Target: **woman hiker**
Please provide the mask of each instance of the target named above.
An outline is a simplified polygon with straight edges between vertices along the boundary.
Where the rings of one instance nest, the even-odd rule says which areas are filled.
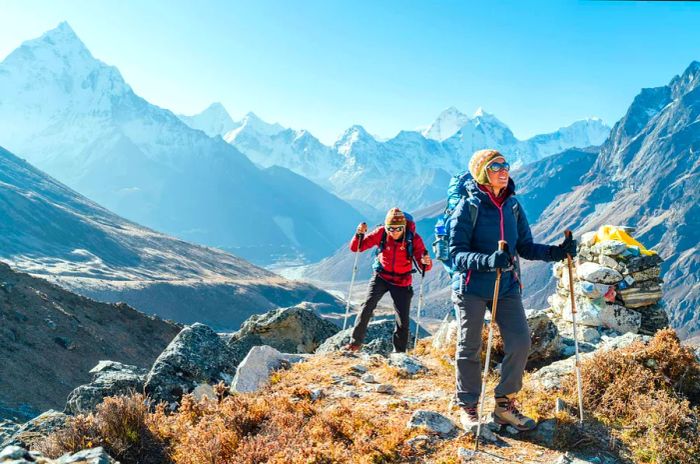
[[[496,269],[502,270],[496,315],[496,319],[504,344],[505,357],[502,362],[500,383],[495,387],[495,401],[494,420],[500,424],[507,424],[524,431],[533,429],[536,425],[534,420],[521,414],[515,405],[514,396],[522,387],[522,379],[530,346],[530,336],[521,296],[522,286],[519,273],[519,255],[528,260],[559,261],[576,254],[576,243],[570,236],[557,247],[534,243],[527,219],[515,196],[515,185],[509,174],[510,167],[503,155],[494,149],[476,151],[471,158],[464,186],[466,191],[449,219],[449,253],[454,271],[452,282],[452,298],[458,318],[459,332],[456,354],[456,402],[459,407],[462,424],[467,429],[478,421],[478,403],[481,391],[481,360],[482,330],[486,308],[492,309]],[[502,240],[507,242],[506,251],[499,251],[497,243]]]
[[[417,234],[413,220],[397,208],[392,208],[386,215],[384,226],[380,226],[365,236],[368,227],[364,222],[358,226],[350,245],[350,251],[361,252],[376,247],[380,248],[373,267],[375,271],[369,283],[368,295],[355,322],[350,343],[346,348],[352,351],[359,350],[364,340],[369,322],[377,305],[385,293],[389,292],[393,300],[396,320],[392,341],[395,352],[406,352],[409,335],[409,313],[413,294],[412,279],[414,263],[419,263],[426,272],[432,268],[432,262],[421,237]]]

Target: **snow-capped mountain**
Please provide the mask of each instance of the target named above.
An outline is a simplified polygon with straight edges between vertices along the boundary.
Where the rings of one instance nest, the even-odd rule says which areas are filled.
[[[440,141],[443,141],[451,137],[459,131],[463,127],[469,123],[470,119],[467,115],[462,113],[456,107],[450,107],[440,113],[434,122],[427,128],[421,132],[423,136],[429,139]]]
[[[128,219],[191,241],[223,248],[259,262],[267,262],[286,258],[315,260],[327,255],[347,239],[347,233],[360,221],[360,215],[346,203],[302,177],[294,180],[295,189],[278,183],[273,173],[258,168],[235,148],[219,137],[210,137],[200,130],[190,128],[171,112],[151,104],[135,94],[116,69],[94,58],[66,22],[39,38],[25,42],[0,64],[0,143],[25,157],[37,166],[67,185]],[[252,125],[252,117],[242,125]]]
[[[333,303],[332,297],[309,285],[287,281],[244,260],[217,249],[194,245],[148,229],[120,217],[73,191],[0,147],[0,258],[18,270],[42,277],[80,294],[111,302],[124,301],[148,314],[155,314],[184,323],[204,322],[220,329],[236,329],[240,323],[252,314],[283,306],[311,300]]]
[[[263,121],[252,113],[248,113],[240,122],[238,127],[223,134],[224,139],[244,153],[255,163],[263,167],[269,167],[274,165],[285,167],[318,183],[325,187],[329,186],[328,179],[340,166],[341,159],[328,147],[324,145],[307,131],[287,129],[278,124],[270,124]]]
[[[235,122],[221,103],[215,102],[200,113],[191,116],[183,115],[177,115],[181,120],[191,127],[195,129],[201,130],[211,137],[224,134],[240,126],[240,124]]]
[[[423,208],[442,198],[450,177],[466,168],[470,156],[476,150],[492,146],[503,151],[513,166],[518,167],[573,147],[585,147],[602,144],[610,130],[597,117],[576,122],[555,132],[536,136],[523,141],[517,139],[507,125],[494,116],[479,108],[471,118],[452,107],[441,113],[429,128],[422,131],[403,131],[388,140],[379,140],[359,125],[352,126],[342,134],[332,147],[325,146],[307,131],[286,129],[276,124],[268,124],[250,114],[232,130],[222,136],[259,166],[283,166],[314,181],[349,202],[384,209],[399,205],[410,210]]]

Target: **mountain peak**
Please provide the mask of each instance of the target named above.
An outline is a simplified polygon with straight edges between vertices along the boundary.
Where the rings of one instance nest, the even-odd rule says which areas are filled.
[[[456,107],[452,106],[441,112],[433,123],[426,129],[422,131],[422,135],[427,138],[439,141],[442,141],[450,137],[459,131],[463,127],[468,124],[470,120],[468,116],[459,111]]]
[[[211,137],[219,135],[222,136],[237,126],[223,105],[219,102],[214,102],[201,112],[192,116],[182,115],[177,116],[189,126],[195,129],[201,130]]]
[[[54,28],[44,33],[39,39],[35,39],[35,41],[46,43],[54,47],[58,47],[63,50],[74,49],[83,50],[87,51],[87,48],[67,21],[63,21]],[[28,42],[35,42],[31,40]]]

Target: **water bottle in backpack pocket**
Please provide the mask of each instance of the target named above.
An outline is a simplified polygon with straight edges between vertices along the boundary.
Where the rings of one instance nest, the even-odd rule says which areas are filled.
[[[435,257],[439,260],[445,262],[449,260],[449,248],[448,239],[446,231],[445,222],[443,218],[439,218],[435,226],[435,240],[432,245],[433,245],[433,252]]]

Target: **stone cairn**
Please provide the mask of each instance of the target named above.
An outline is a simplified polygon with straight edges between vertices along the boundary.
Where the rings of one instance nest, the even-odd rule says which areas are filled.
[[[574,269],[574,289],[577,312],[577,322],[584,326],[599,328],[608,328],[624,334],[628,332],[652,335],[661,328],[667,327],[669,322],[662,301],[661,257],[656,253],[648,255],[642,253],[638,246],[631,246],[619,240],[597,241],[596,232],[589,232],[582,235],[579,246],[577,263]],[[565,321],[571,322],[571,309],[567,263],[563,261],[555,264],[553,271],[557,281],[557,290],[548,300],[555,313],[562,316]],[[619,227],[629,234],[634,229]]]

